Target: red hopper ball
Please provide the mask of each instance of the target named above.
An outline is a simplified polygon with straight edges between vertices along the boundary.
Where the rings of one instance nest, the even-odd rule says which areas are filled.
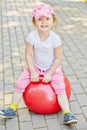
[[[36,83],[35,82],[31,82],[27,87],[25,90],[25,92],[23,94],[23,98],[26,105],[29,109],[30,110],[36,113],[43,114],[48,114],[55,113],[61,110],[61,106],[60,108],[58,101],[57,103],[57,98],[56,94],[55,94],[53,89],[50,83],[44,83],[40,81]],[[65,76],[64,75],[64,80],[66,93],[68,100],[70,99],[71,91],[71,89],[69,81],[67,77]]]

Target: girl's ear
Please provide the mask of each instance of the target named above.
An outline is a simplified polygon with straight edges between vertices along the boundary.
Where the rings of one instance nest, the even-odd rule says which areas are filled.
[[[33,16],[32,21],[32,22],[35,27],[35,18]]]

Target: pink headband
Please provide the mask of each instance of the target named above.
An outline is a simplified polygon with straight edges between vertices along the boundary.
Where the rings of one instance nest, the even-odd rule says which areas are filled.
[[[49,18],[53,17],[51,16],[55,14],[53,9],[50,5],[46,4],[42,4],[33,9],[33,13],[32,13],[34,18],[37,19],[41,17],[41,16],[45,16]]]

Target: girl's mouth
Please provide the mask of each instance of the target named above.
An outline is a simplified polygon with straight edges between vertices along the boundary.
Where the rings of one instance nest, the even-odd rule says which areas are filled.
[[[41,28],[47,28],[49,26],[47,25],[41,25]]]

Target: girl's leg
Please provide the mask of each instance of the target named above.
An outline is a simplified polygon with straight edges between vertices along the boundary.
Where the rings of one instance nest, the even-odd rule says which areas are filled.
[[[57,68],[56,72],[53,74],[51,82],[53,88],[56,94],[57,95],[59,95],[57,97],[59,104],[61,107],[63,111],[64,114],[66,112],[64,111],[69,111],[69,106],[68,101],[65,90],[64,77],[63,72],[62,74],[61,66],[58,68]]]
[[[29,68],[25,68],[21,75],[17,81],[15,86],[15,90],[13,94],[12,99],[10,106],[14,111],[16,111],[18,107],[18,105],[20,101],[22,98],[23,93],[25,90],[25,89],[30,82],[30,73],[28,69]]]
[[[58,100],[58,102],[61,107],[64,114],[68,112],[70,112],[70,110],[68,100],[66,94],[58,94],[57,98]]]
[[[19,92],[14,92],[12,97],[12,101],[10,102],[13,102],[17,104],[19,104],[19,103],[22,98],[23,93]]]
[[[19,103],[22,98],[22,94],[24,94],[19,92],[14,92],[12,98],[11,105],[10,103],[10,108],[12,108],[15,112],[17,110],[18,106]]]
[[[54,73],[51,83],[54,90],[57,96],[58,102],[60,106],[62,109],[64,116],[64,124],[76,124],[78,122],[74,115],[70,112],[70,110],[69,106],[68,101],[65,90],[64,77],[60,69],[59,71]]]
[[[16,83],[15,88],[15,90],[13,94],[12,100],[10,105],[11,106],[4,109],[0,110],[0,117],[5,118],[12,118],[16,116],[16,112],[15,111],[17,110],[18,106],[18,104],[22,98],[22,95],[25,90],[25,89],[30,82],[30,73],[28,69],[29,68],[25,68],[23,72]],[[40,73],[38,69],[36,68],[37,73]]]
[[[15,88],[14,95],[13,93],[12,101],[10,107],[15,110],[18,108],[18,105],[20,101],[22,98],[23,93],[25,90],[25,89],[30,82],[30,72],[28,68],[25,68],[23,72],[16,83]],[[35,67],[36,72],[39,74],[40,74],[40,73],[39,69]]]
[[[60,71],[59,73],[55,73],[52,80],[52,83],[51,83],[56,94],[57,95],[59,96],[57,96],[58,102],[59,104],[62,109],[62,110],[64,114],[68,112],[70,112],[68,101],[65,90],[64,77],[62,73]],[[59,78],[58,79],[58,77],[59,77]]]

